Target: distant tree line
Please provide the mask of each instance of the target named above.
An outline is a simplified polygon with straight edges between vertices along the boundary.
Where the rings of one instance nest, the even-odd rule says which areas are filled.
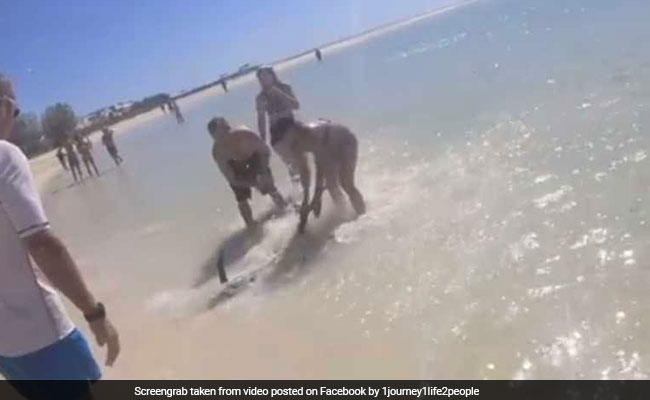
[[[140,101],[134,103],[129,109],[118,114],[111,113],[105,118],[101,118],[92,122],[91,124],[81,129],[78,129],[77,132],[86,135],[110,125],[112,125],[122,121],[150,111],[164,105],[171,103],[174,99],[169,95],[165,93],[159,94],[147,97]]]
[[[15,124],[10,140],[22,149],[25,154],[30,157],[40,154],[60,145],[70,134],[74,133],[77,123],[77,118],[73,110],[68,104],[62,103],[58,103],[47,108],[40,119],[35,113],[25,113],[19,116]]]
[[[77,129],[78,119],[72,107],[65,103],[60,103],[47,107],[40,119],[36,113],[25,113],[20,115],[16,121],[10,141],[19,146],[28,157],[36,156],[60,146],[70,137],[77,134],[86,135],[121,121],[152,110],[164,104],[169,104],[173,99],[167,94],[158,94],[144,99],[136,103],[127,111],[118,116],[113,116],[99,120],[81,129]]]

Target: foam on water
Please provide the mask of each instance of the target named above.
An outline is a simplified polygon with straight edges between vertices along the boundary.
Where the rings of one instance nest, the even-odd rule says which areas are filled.
[[[327,195],[322,218],[311,218],[304,238],[295,236],[296,215],[269,220],[259,241],[225,268],[232,279],[255,272],[259,278],[230,295],[213,275],[193,286],[205,259],[242,227],[232,194],[210,161],[205,121],[218,110],[233,120],[254,126],[253,99],[258,86],[244,82],[226,96],[208,97],[186,110],[187,125],[161,120],[119,139],[128,163],[116,173],[45,199],[49,214],[97,282],[112,282],[102,288],[117,317],[158,322],[156,336],[133,331],[123,335],[128,346],[118,378],[150,372],[154,377],[365,378],[633,378],[646,377],[648,346],[648,233],[650,173],[645,169],[650,141],[644,130],[650,124],[648,74],[647,5],[624,2],[615,8],[584,0],[556,3],[521,1],[485,2],[471,12],[451,14],[328,55],[321,64],[303,62],[280,73],[300,94],[304,120],[323,115],[348,124],[360,139],[357,182],[368,203],[368,214],[353,220],[348,208],[335,213]],[[283,167],[274,156],[272,166],[282,192],[289,190]],[[197,154],[171,166],[169,154]],[[269,200],[254,196],[253,209],[264,210]],[[126,168],[139,157],[148,168]],[[69,218],[69,209],[78,210],[79,221]]]
[[[568,185],[563,185],[558,189],[554,192],[548,193],[538,198],[533,200],[536,206],[541,209],[545,208],[549,205],[559,202],[564,196],[572,190],[572,187]]]
[[[411,46],[410,48],[404,51],[401,51],[395,55],[388,58],[387,61],[391,62],[394,61],[406,59],[410,57],[428,52],[442,49],[456,44],[464,40],[469,35],[465,32],[461,32],[451,36],[428,42],[421,42]]]

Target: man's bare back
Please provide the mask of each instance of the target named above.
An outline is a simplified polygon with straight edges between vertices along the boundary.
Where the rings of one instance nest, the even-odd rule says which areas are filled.
[[[253,132],[245,126],[236,128],[232,129],[226,133],[222,133],[214,143],[212,153],[214,159],[220,169],[231,185],[240,186],[249,186],[240,172],[240,170],[253,161],[254,157],[260,157],[256,162],[262,163],[259,165],[268,165],[268,161],[270,157],[270,151],[266,144]],[[240,164],[242,168],[238,168]]]
[[[285,206],[285,202],[275,186],[269,165],[270,157],[270,149],[254,132],[244,126],[232,129],[224,118],[218,117],[212,119],[208,125],[208,131],[214,140],[212,155],[214,160],[232,188],[241,214],[247,226],[252,227],[254,223],[252,211],[248,202],[252,195],[252,188],[257,189],[261,194],[270,195],[276,205],[281,208]]]
[[[241,161],[248,160],[255,152],[270,155],[270,151],[257,135],[245,126],[241,126],[233,129],[222,137],[219,141],[214,143],[213,148],[213,158],[218,163],[230,160]]]

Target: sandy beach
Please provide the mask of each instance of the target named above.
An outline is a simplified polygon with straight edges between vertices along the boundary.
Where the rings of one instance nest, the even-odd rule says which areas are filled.
[[[126,162],[115,168],[100,144],[94,147],[102,177],[71,186],[71,177],[59,175],[57,160],[50,154],[31,161],[42,185],[45,208],[55,230],[65,239],[85,275],[121,331],[124,351],[114,368],[105,369],[105,378],[253,378],[557,379],[648,379],[650,368],[649,259],[650,111],[650,7],[642,2],[629,2],[504,0],[479,2],[422,17],[323,49],[323,63],[308,54],[277,66],[280,78],[291,85],[302,104],[296,118],[304,122],[323,117],[348,125],[360,141],[357,182],[369,208],[362,218],[349,218],[349,208],[335,208],[326,195],[321,218],[310,220],[306,235],[296,235],[297,217],[292,213],[267,221],[258,236],[245,234],[233,194],[211,158],[212,143],[204,124],[217,114],[234,123],[256,127],[254,100],[259,88],[252,74],[232,83],[226,96],[218,86],[179,101],[186,123],[156,111],[116,126],[116,142]],[[215,258],[226,253],[225,269],[232,279],[255,272],[256,280],[233,293],[215,277]],[[274,154],[271,166],[279,190],[287,194],[291,188],[286,168]],[[259,216],[271,207],[270,199],[254,194],[251,206]]]
[[[401,29],[417,23],[458,9],[473,3],[478,0],[467,0],[462,3],[438,9],[400,21],[366,31],[356,35],[325,44],[319,48],[325,57],[329,56],[335,53],[368,40],[376,39],[395,30]],[[40,191],[43,191],[52,180],[64,172],[55,156],[55,150],[36,156],[30,160],[35,179]],[[111,126],[115,133],[116,138],[131,131],[141,125],[166,115],[157,108],[149,112],[139,115]],[[224,94],[220,86],[216,85],[210,88],[178,100],[178,103],[182,111],[215,96],[219,96]],[[313,52],[309,51],[297,56],[288,57],[269,63],[278,71],[283,71],[298,67],[303,64],[314,60]],[[229,90],[237,90],[238,87],[255,81],[255,74],[249,74],[228,81]],[[88,136],[93,143],[95,151],[101,148],[101,132],[94,132]]]
[[[44,191],[52,180],[66,172],[62,168],[58,160],[55,155],[55,149],[30,159],[30,163],[36,184],[40,191]],[[156,109],[111,126],[113,130],[116,139],[120,136],[143,124],[146,124],[155,119],[165,115],[160,109]],[[96,131],[88,136],[92,143],[94,152],[105,151],[101,141],[102,132]]]

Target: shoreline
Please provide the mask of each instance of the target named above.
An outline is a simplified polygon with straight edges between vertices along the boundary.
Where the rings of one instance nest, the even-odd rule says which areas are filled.
[[[42,193],[52,181],[61,175],[68,172],[63,170],[58,160],[55,155],[56,149],[53,149],[30,159],[29,160],[30,165],[36,186],[38,191]],[[131,129],[139,125],[147,123],[154,119],[165,115],[158,108],[121,122],[111,126],[114,132],[115,137],[128,133]],[[99,131],[94,131],[86,137],[93,143],[93,147],[104,147],[101,143],[101,137],[102,133]]]
[[[269,65],[279,69],[286,69],[289,64],[293,61],[298,61],[304,58],[305,60],[312,58],[314,53],[317,49],[324,53],[331,53],[379,36],[423,20],[434,17],[439,15],[476,2],[480,0],[460,0],[455,4],[451,4],[434,10],[428,11],[374,27],[361,32],[349,35],[314,47],[296,54],[272,61],[262,65]],[[255,71],[250,71],[231,78],[221,78],[215,81],[192,88],[178,95],[172,96],[174,100],[179,101],[212,89],[221,87],[222,81],[235,83],[252,75]]]
[[[280,71],[294,68],[313,59],[314,49],[319,49],[325,55],[334,53],[384,35],[391,32],[446,13],[474,3],[480,0],[464,0],[454,4],[448,5],[437,9],[378,26],[353,35],[346,36],[292,56],[285,57],[271,62],[268,64]],[[55,155],[56,148],[29,159],[36,186],[39,192],[43,192],[54,179],[66,172],[61,167]],[[110,126],[115,131],[115,137],[126,133],[135,126],[146,123],[158,117],[166,116],[157,108],[150,111],[122,121]],[[187,108],[198,102],[203,101],[207,98],[224,94],[220,84],[214,84],[189,95],[178,98],[177,102],[181,108]],[[250,72],[228,81],[229,89],[251,82],[256,77]],[[100,144],[101,138],[101,131],[94,131],[87,136],[95,144]]]
[[[331,52],[334,50],[339,50],[382,35],[404,27],[457,9],[479,1],[480,0],[460,0],[455,4],[449,5],[395,21],[387,23],[332,41],[294,55],[270,62],[269,65],[282,67],[286,63],[299,59],[306,56],[312,55],[317,48],[323,52]]]

